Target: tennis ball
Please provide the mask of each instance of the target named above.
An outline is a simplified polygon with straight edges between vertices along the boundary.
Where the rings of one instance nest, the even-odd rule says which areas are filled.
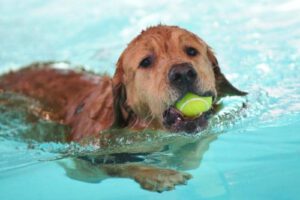
[[[175,106],[184,116],[189,117],[194,117],[198,116],[202,113],[207,111],[211,108],[212,104],[212,98],[211,96],[207,97],[201,97],[195,94],[191,93],[187,93],[184,97],[177,102],[176,102]]]

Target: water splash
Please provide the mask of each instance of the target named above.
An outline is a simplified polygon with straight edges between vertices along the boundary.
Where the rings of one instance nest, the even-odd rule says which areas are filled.
[[[253,120],[265,109],[267,96],[260,93],[251,95],[247,98],[241,97],[229,97],[222,99],[219,103],[223,105],[223,109],[211,119],[209,127],[205,130],[193,136],[182,134],[175,134],[158,131],[154,131],[148,130],[136,132],[123,129],[115,129],[102,132],[96,140],[95,137],[84,139],[81,144],[72,142],[70,143],[66,142],[67,135],[69,128],[50,121],[46,121],[35,116],[28,110],[28,106],[32,105],[32,99],[19,95],[13,93],[9,94],[4,93],[0,94],[0,109],[2,113],[0,117],[0,146],[2,146],[2,159],[10,162],[2,162],[0,166],[0,170],[12,169],[15,167],[25,166],[43,161],[55,160],[70,157],[95,156],[99,157],[124,153],[142,157],[145,162],[150,163],[157,163],[168,158],[174,157],[174,152],[163,149],[185,143],[192,143],[208,135],[217,135],[233,129],[243,129],[246,123],[254,123]],[[23,159],[24,154],[28,154],[25,159]],[[150,157],[149,153],[152,153]]]

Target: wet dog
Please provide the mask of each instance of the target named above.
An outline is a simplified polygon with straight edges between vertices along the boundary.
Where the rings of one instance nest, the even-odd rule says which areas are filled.
[[[221,71],[217,60],[212,50],[204,41],[194,34],[184,29],[174,26],[159,25],[147,29],[131,41],[118,60],[116,71],[113,77],[103,76],[83,71],[57,69],[58,64],[53,62],[43,63],[35,63],[18,71],[11,72],[0,77],[0,92],[13,92],[25,95],[39,102],[39,106],[33,107],[32,112],[39,117],[59,123],[70,127],[69,141],[80,141],[87,137],[99,137],[100,132],[116,128],[127,128],[131,130],[141,130],[145,129],[193,133],[201,131],[206,127],[208,118],[212,111],[208,111],[195,118],[185,118],[173,105],[188,92],[192,92],[201,96],[213,96],[214,105],[218,98],[228,95],[245,95],[246,93],[235,88],[225,77]],[[140,172],[145,177],[151,178],[155,174],[172,174],[172,186],[184,182],[189,176],[173,170],[169,171],[165,169],[161,171],[156,168],[145,166],[113,166],[102,168],[118,177],[125,173],[127,178],[132,174]],[[161,191],[163,187],[149,186],[145,179],[139,181],[144,188]]]

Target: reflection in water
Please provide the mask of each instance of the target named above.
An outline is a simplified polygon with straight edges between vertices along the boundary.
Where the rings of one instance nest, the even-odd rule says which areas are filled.
[[[101,181],[109,177],[122,177],[131,178],[138,182],[145,189],[157,191],[161,191],[173,189],[178,184],[185,184],[187,180],[192,176],[182,171],[190,170],[199,167],[203,154],[208,150],[210,142],[214,141],[218,136],[211,134],[197,139],[193,139],[186,137],[177,137],[171,141],[152,141],[154,147],[160,147],[161,149],[152,148],[152,152],[144,153],[119,153],[99,155],[87,155],[60,161],[60,165],[64,167],[66,173],[70,178],[82,181],[96,183]],[[135,147],[133,143],[132,149],[136,152],[140,151],[142,152],[146,150],[140,146]]]
[[[209,144],[213,141],[217,139],[217,135],[223,131],[219,126],[227,127],[231,125],[245,113],[246,102],[243,98],[233,100],[232,109],[227,104],[226,109],[220,109],[219,113],[211,120],[211,124],[208,129],[196,135],[173,134],[163,132],[146,130],[141,132],[135,132],[124,129],[117,129],[106,131],[101,133],[98,138],[87,138],[81,142],[83,145],[72,143],[67,143],[66,140],[69,131],[68,127],[36,117],[33,108],[38,108],[39,104],[33,100],[24,96],[12,93],[0,93],[0,108],[3,113],[0,120],[1,136],[7,139],[20,141],[28,144],[28,149],[54,153],[53,159],[65,158],[58,162],[65,169],[66,173],[70,178],[86,182],[97,183],[109,177],[121,177],[135,179],[144,189],[158,191],[170,190],[179,184],[186,184],[187,180],[192,176],[184,171],[195,169],[199,167],[202,158],[204,154],[209,148]],[[10,130],[12,127],[16,127],[15,131]],[[225,100],[222,104],[226,104]]]

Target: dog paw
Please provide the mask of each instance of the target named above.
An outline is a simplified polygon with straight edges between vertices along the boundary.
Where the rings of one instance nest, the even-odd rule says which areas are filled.
[[[185,185],[189,179],[193,177],[189,174],[184,172],[174,171],[176,170],[164,169],[150,168],[148,169],[144,169],[137,172],[134,178],[138,183],[140,183],[141,187],[147,190],[160,192],[172,190],[174,189],[176,185]]]

